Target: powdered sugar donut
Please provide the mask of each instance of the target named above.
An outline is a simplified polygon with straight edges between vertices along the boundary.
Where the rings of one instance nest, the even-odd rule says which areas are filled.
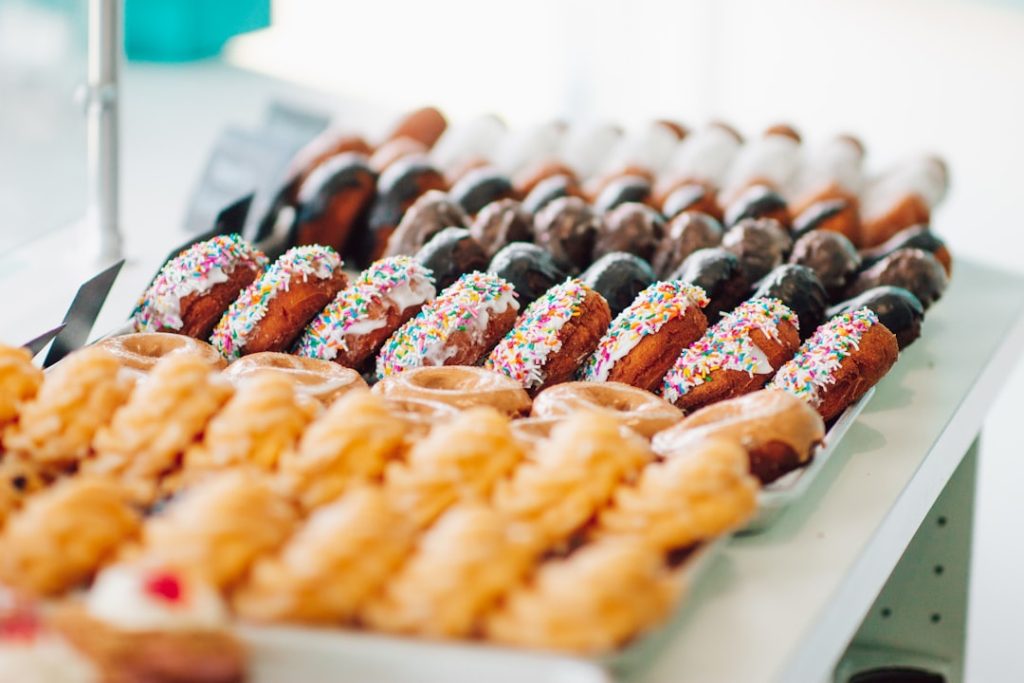
[[[380,379],[414,367],[430,365],[475,365],[512,326],[519,307],[513,287],[506,281],[492,274],[473,272],[462,276],[454,284],[442,291],[438,297],[424,306],[417,315],[402,326],[387,340],[377,358],[376,373]]]
[[[295,347],[295,353],[301,356],[333,361],[344,366],[358,368],[374,355],[391,334],[420,310],[424,304],[435,296],[432,272],[408,256],[396,256],[378,260],[359,276],[355,282],[340,292],[335,298],[309,325]]]
[[[290,248],[257,280],[247,287],[227,310],[214,330],[210,341],[229,361],[246,354],[264,351],[286,351],[290,348],[305,326],[347,283],[340,257],[332,248],[318,245],[310,245]]]
[[[263,272],[267,264],[267,257],[236,234],[215,237],[193,245],[165,264],[140,299],[132,315],[135,330],[139,332],[174,332],[201,339],[207,338],[231,302]]]
[[[489,355],[484,367],[514,379],[528,390],[533,391],[570,379],[575,373],[581,361],[593,351],[611,319],[610,307],[602,296],[578,280],[570,279],[561,285],[557,285],[527,307],[514,326]]]

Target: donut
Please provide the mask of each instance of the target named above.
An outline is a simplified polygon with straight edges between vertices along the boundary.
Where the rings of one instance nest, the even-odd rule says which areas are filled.
[[[667,178],[678,187],[688,184],[702,185],[712,195],[716,189],[721,188],[731,165],[742,144],[742,137],[730,126],[718,123],[712,123],[691,133],[677,147],[669,161],[666,174]]]
[[[582,282],[602,295],[608,303],[612,315],[618,315],[647,287],[657,279],[648,262],[632,254],[621,252],[614,252],[601,257],[582,273],[579,278]]]
[[[580,371],[580,379],[587,381],[614,381],[632,385],[650,391],[656,390],[664,376],[684,349],[701,337],[707,329],[707,321],[700,309],[709,301],[701,288],[679,281],[667,281],[654,284],[641,292],[634,301],[615,318]]]
[[[840,314],[819,327],[799,349],[794,357],[780,368],[768,386],[786,391],[806,401],[819,412],[825,421],[830,421],[859,399],[887,373],[897,360],[899,349],[895,335],[879,322],[877,315],[867,307]]]
[[[513,182],[517,194],[522,197],[530,195],[537,186],[549,179],[555,177],[563,177],[572,182],[577,183],[577,176],[574,170],[565,163],[557,159],[547,158],[526,167],[515,174]]]
[[[692,450],[711,439],[724,439],[737,444],[746,450],[749,460],[751,473],[767,485],[784,474],[808,462],[825,436],[825,425],[820,415],[805,402],[783,391],[766,389],[704,407],[685,418],[674,426],[655,435],[652,441],[653,450],[666,458],[687,457]]]
[[[519,298],[520,305],[527,306],[536,301],[538,297],[559,283],[564,281],[569,275],[555,260],[551,254],[535,244],[528,244],[524,242],[513,242],[499,251],[491,260],[491,264],[487,268],[487,272],[493,273],[513,286]]]
[[[859,217],[858,198],[864,186],[863,161],[865,152],[863,144],[855,137],[848,135],[840,135],[811,150],[794,180],[790,194],[794,200],[794,214],[799,214],[814,204],[829,200],[841,200],[847,202],[847,209],[841,219],[834,224],[854,242],[859,234]]]
[[[580,178],[586,178],[595,174],[622,137],[623,131],[619,125],[608,123],[598,123],[594,124],[575,124],[569,127],[559,151],[561,157],[569,167],[573,169]]]
[[[280,374],[292,381],[296,392],[325,404],[329,404],[342,395],[354,389],[367,388],[366,383],[356,371],[329,361],[274,352],[261,352],[248,355],[233,362],[224,370],[224,376],[234,383],[239,383],[247,377],[264,373]]]
[[[724,217],[725,226],[730,229],[742,220],[747,219],[769,218],[777,221],[784,228],[788,230],[792,222],[792,218],[786,200],[778,192],[771,188],[763,185],[755,185],[748,188],[727,206]]]
[[[748,296],[752,283],[748,280],[737,256],[722,248],[716,247],[697,250],[690,254],[667,279],[682,281],[698,287],[705,291],[709,301],[704,308],[705,317],[712,324],[718,321],[721,315],[731,310]]]
[[[509,178],[493,167],[482,167],[468,172],[451,186],[450,195],[451,199],[457,204],[470,216],[474,216],[488,204],[503,199],[514,199],[518,197]]]
[[[898,249],[859,274],[846,293],[848,297],[856,296],[868,290],[879,286],[888,285],[904,288],[916,296],[926,310],[942,296],[948,284],[948,277],[942,265],[933,254],[925,250],[913,248],[914,249]]]
[[[500,341],[487,358],[484,367],[514,380],[530,392],[535,392],[573,377],[584,359],[593,352],[611,320],[611,313],[607,303],[601,295],[578,280],[571,279],[554,287],[527,307],[504,338]]]
[[[43,382],[43,371],[33,364],[31,352],[27,349],[0,344],[0,431],[9,424],[15,421],[23,405],[35,397]]]
[[[530,214],[536,216],[543,208],[556,199],[564,197],[573,196],[582,198],[582,192],[576,180],[567,176],[557,175],[546,179],[538,183],[523,199],[523,207]]]
[[[201,339],[207,338],[230,304],[262,274],[267,264],[266,257],[236,234],[215,237],[193,245],[166,263],[141,297],[132,315],[134,329],[138,332],[173,332]]]
[[[900,349],[905,348],[919,337],[924,316],[924,308],[919,300],[909,291],[899,287],[889,286],[880,286],[868,290],[858,296],[838,304],[827,311],[827,317],[833,317],[842,313],[864,308],[872,310],[878,317],[880,322],[896,336]]]
[[[744,219],[729,229],[725,234],[721,246],[737,256],[749,282],[755,283],[785,261],[792,248],[792,240],[783,226],[773,219]]]
[[[535,396],[531,412],[531,417],[544,418],[564,418],[576,412],[593,412],[609,418],[647,438],[669,427],[682,419],[684,413],[670,403],[651,393],[626,384],[608,381],[599,383],[591,382],[568,382],[551,387]]]
[[[852,242],[840,233],[827,230],[815,230],[804,235],[797,239],[789,258],[789,263],[807,267],[814,271],[820,281],[825,288],[830,300],[838,300],[845,291],[851,280],[861,268],[861,258]]]
[[[335,297],[308,325],[293,350],[296,355],[308,358],[329,361],[351,368],[361,369],[393,332],[419,311],[422,305],[435,296],[431,272],[406,255],[380,259],[373,264]]]
[[[528,414],[531,404],[529,396],[518,383],[501,374],[482,368],[469,366],[416,367],[400,374],[387,377],[376,384],[372,390],[390,400],[403,400],[412,399],[440,403],[463,409],[479,406],[489,406],[510,417]]]
[[[743,303],[708,329],[704,336],[682,352],[663,380],[661,394],[666,400],[687,411],[760,389],[783,363],[791,358],[800,345],[797,316],[777,299],[755,298]]]
[[[223,369],[226,365],[225,360],[213,346],[203,341],[176,334],[151,332],[120,335],[105,338],[98,341],[93,346],[106,350],[114,356],[122,366],[140,375],[147,375],[161,358],[174,355],[194,355],[209,363],[212,369]]]
[[[435,425],[453,417],[459,413],[460,409],[448,404],[420,398],[402,397],[384,397],[387,405],[393,415],[407,425],[410,439],[420,438],[428,434]]]
[[[597,259],[612,252],[628,252],[650,262],[659,243],[665,235],[665,220],[658,212],[646,205],[634,202],[627,202],[620,204],[605,214],[603,223],[596,236],[592,258]]]
[[[435,235],[448,227],[468,227],[469,218],[459,205],[452,201],[446,193],[436,190],[430,190],[419,197],[409,208],[402,217],[400,222],[388,241],[386,255],[413,255]]]
[[[821,200],[801,209],[795,215],[792,225],[792,236],[797,237],[812,231],[827,231],[836,232],[845,236],[855,245],[859,245],[861,240],[860,233],[860,222],[857,202],[855,198],[837,198]]]
[[[610,180],[598,194],[596,194],[593,202],[594,210],[602,215],[625,203],[644,203],[653,202],[651,197],[652,191],[652,185],[649,177],[642,175],[623,175]]]
[[[664,235],[654,251],[653,257],[650,261],[655,273],[661,278],[665,279],[683,263],[685,259],[697,250],[716,247],[720,244],[723,236],[722,226],[713,216],[697,211],[684,211],[670,220],[665,228]]]
[[[443,289],[451,285],[461,276],[467,273],[485,269],[488,265],[489,259],[483,248],[473,237],[468,229],[457,227],[448,227],[433,236],[415,255],[415,260],[434,274],[437,289]]]
[[[384,143],[377,148],[369,158],[367,163],[372,170],[379,174],[384,171],[399,160],[414,156],[423,156],[429,151],[422,143],[407,137],[400,137]]]
[[[403,139],[410,139],[416,141],[426,148],[431,148],[443,134],[447,128],[447,121],[443,114],[435,107],[427,106],[412,111],[403,116],[395,125],[387,137],[388,142]]]
[[[310,320],[331,301],[347,283],[339,254],[329,247],[314,245],[292,247],[275,261],[265,273],[242,292],[228,308],[213,331],[210,341],[221,354],[230,361],[246,354],[264,351],[288,351]]]
[[[713,187],[703,183],[686,178],[675,178],[663,183],[659,188],[655,188],[654,205],[660,208],[663,216],[670,219],[687,212],[694,211],[712,216],[717,220],[722,220],[722,210],[718,205],[718,198]]]
[[[863,266],[867,269],[899,249],[915,248],[932,253],[943,266],[948,276],[952,274],[952,260],[951,255],[944,241],[939,237],[926,225],[918,225],[901,230],[886,241],[876,247],[862,251]]]
[[[486,158],[491,155],[498,142],[506,133],[506,124],[497,115],[487,114],[448,127],[431,149],[430,158],[437,167],[447,173],[468,160],[475,158]]]
[[[284,190],[284,197],[286,204],[294,204],[297,198],[298,189],[309,175],[323,162],[342,153],[353,152],[365,155],[371,154],[373,150],[362,137],[348,133],[338,128],[331,127],[320,134],[298,151],[289,163],[284,176],[289,179]]]
[[[463,276],[454,284],[442,291],[437,298],[425,305],[416,316],[408,321],[389,338],[377,357],[376,373],[379,380],[415,367],[443,365],[475,365],[512,328],[519,308],[512,285],[495,275],[473,272]]]
[[[330,246],[340,252],[344,249],[358,221],[363,218],[374,197],[376,182],[376,173],[368,166],[365,156],[355,153],[346,153],[327,159],[311,173],[300,186],[297,197],[297,208],[293,226],[291,243],[296,245],[317,244]]]
[[[868,248],[882,244],[900,231],[911,226],[929,223],[932,209],[942,201],[948,189],[949,179],[948,170],[944,162],[937,157],[925,156],[903,162],[885,172],[864,190],[861,203],[863,221],[862,230],[862,246]]]
[[[533,218],[518,201],[511,199],[502,199],[490,203],[479,212],[470,227],[470,233],[481,246],[489,259],[508,244],[514,242],[532,242],[534,237]]]
[[[534,227],[536,244],[549,251],[561,266],[576,272],[586,267],[590,262],[596,237],[602,226],[601,218],[579,197],[562,197],[551,201],[535,215]]]
[[[792,264],[784,264],[776,268],[763,278],[752,296],[756,298],[772,298],[778,300],[795,313],[800,324],[801,340],[806,339],[825,319],[826,311],[829,301],[827,292],[813,270],[804,266]]]
[[[727,207],[748,188],[754,185],[764,185],[777,191],[781,191],[788,187],[799,166],[800,158],[800,143],[799,138],[792,129],[770,128],[760,138],[750,141],[740,149],[734,160],[722,185],[721,195]]]

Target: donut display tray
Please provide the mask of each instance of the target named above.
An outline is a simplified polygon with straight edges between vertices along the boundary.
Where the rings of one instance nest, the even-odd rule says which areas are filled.
[[[769,528],[786,509],[795,502],[801,499],[812,485],[851,426],[871,399],[875,392],[875,388],[871,388],[862,398],[847,408],[836,420],[826,434],[824,445],[820,448],[807,466],[793,471],[764,487],[759,495],[757,514],[740,533],[745,534],[757,534]]]

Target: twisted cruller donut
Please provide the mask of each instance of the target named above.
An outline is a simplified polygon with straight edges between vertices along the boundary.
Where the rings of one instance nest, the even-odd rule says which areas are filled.
[[[289,380],[299,395],[314,399],[324,404],[329,404],[336,399],[354,389],[367,389],[367,384],[357,371],[326,361],[310,358],[305,358],[277,352],[261,352],[245,356],[231,363],[223,373],[225,377],[236,384],[250,377],[268,374],[281,376]]]
[[[292,247],[275,261],[260,278],[247,287],[229,307],[214,329],[210,341],[225,358],[232,361],[242,355],[263,351],[288,351],[308,322],[331,301],[347,283],[347,278],[343,272],[341,259],[332,248],[318,245]]]
[[[598,293],[578,280],[572,279],[552,288],[529,305],[506,336],[502,339],[487,358],[485,367],[505,375],[515,380],[528,390],[535,392],[572,378],[582,361],[593,352],[611,319],[611,313],[607,301]]]
[[[768,483],[810,460],[816,446],[822,442],[825,434],[824,422],[818,413],[805,402],[777,389],[766,389],[709,406],[697,411],[675,426],[656,435],[651,444],[655,451],[667,457],[684,457],[707,439],[726,439],[738,444],[747,451],[751,472],[764,483]]]
[[[143,559],[193,572],[216,587],[223,589],[237,582],[258,557],[273,552],[283,544],[295,525],[295,513],[291,505],[276,493],[269,478],[251,470],[237,469],[215,474],[199,483],[174,502],[161,514],[150,519],[144,527],[140,552]]]
[[[0,581],[11,587],[37,595],[56,595],[83,582],[112,557],[117,548],[136,534],[140,521],[128,503],[126,491],[114,481],[79,476],[61,482],[31,498],[22,511],[14,515],[0,536]]]
[[[633,302],[616,317],[581,370],[580,378],[586,381],[613,381],[626,383],[649,391],[654,391],[683,349],[699,339],[707,330],[707,320],[701,310],[709,301],[702,288],[676,280],[656,283],[641,292]]]
[[[397,575],[388,582],[382,595],[368,604],[361,615],[374,628],[390,632],[409,633],[438,637],[462,637],[470,635],[479,617],[526,574],[534,554],[498,512],[481,503],[464,503],[447,511],[422,538],[415,552]]]
[[[768,386],[781,389],[809,402],[821,415],[825,422],[835,418],[848,406],[858,400],[888,372],[898,358],[899,351],[897,339],[878,319],[877,315],[868,308],[859,309],[840,314],[820,326],[800,348],[794,358],[781,367]]]
[[[307,510],[331,501],[355,485],[380,480],[389,461],[399,458],[403,451],[407,424],[385,401],[367,391],[357,391],[344,396],[334,403],[305,430],[295,450],[281,456],[280,474],[286,490]]]
[[[148,374],[160,359],[172,355],[194,355],[203,359],[214,369],[223,369],[227,364],[213,346],[201,340],[178,334],[151,332],[112,336],[98,341],[94,346],[108,351],[116,357],[122,366],[141,375]]]
[[[414,368],[403,373],[385,378],[374,386],[373,391],[391,399],[419,399],[447,404],[459,409],[481,406],[489,406],[506,415],[514,417],[528,413],[531,403],[529,396],[518,383],[500,374],[480,368],[468,366],[448,366]]]
[[[456,365],[475,365],[499,339],[512,327],[519,307],[512,286],[497,276],[478,272],[462,275],[458,281],[440,293],[436,299],[425,305],[417,315],[402,326],[389,338],[377,358],[376,371],[379,379],[419,366]]]
[[[43,371],[32,364],[32,354],[26,349],[13,346],[0,346],[0,430],[15,420],[22,404],[34,397],[43,381]]]
[[[236,234],[215,237],[193,245],[165,264],[149,287],[142,295],[132,316],[136,332],[171,332],[201,339],[207,338],[231,302],[266,269],[267,257]]]
[[[535,445],[534,449],[545,455],[517,468],[511,478],[497,482],[493,496],[493,505],[510,519],[527,527],[538,544],[545,548],[565,541],[588,521],[611,497],[616,486],[639,471],[653,456],[646,443],[634,434],[620,430],[614,421],[609,421],[598,413],[579,412],[554,427],[549,438]]]
[[[662,386],[662,397],[684,410],[690,410],[760,389],[783,363],[792,357],[800,342],[796,315],[776,298],[756,298],[743,303],[707,330],[703,337],[683,351],[665,377]]]
[[[150,501],[156,492],[155,486],[161,478],[175,468],[179,457],[203,431],[209,421],[232,395],[231,385],[212,372],[209,365],[200,357],[184,355],[168,357],[158,362],[147,379],[136,386],[127,403],[117,410],[109,424],[98,429],[93,444],[97,457],[86,464],[85,469],[96,474],[118,478],[133,488],[143,501]]]
[[[376,261],[350,285],[339,293],[335,298],[309,325],[296,345],[295,352],[301,356],[332,361],[348,367],[361,368],[396,330],[418,312],[423,305],[435,296],[432,273],[408,256],[395,256]]]
[[[431,431],[433,426],[458,414],[462,410],[449,404],[426,399],[407,397],[392,397],[384,396],[385,401],[394,414],[402,419],[406,423],[408,430],[406,438],[409,445],[417,439],[421,438]]]
[[[522,445],[514,438],[507,418],[491,408],[476,408],[465,411],[433,429],[426,438],[416,443],[403,463],[394,463],[387,469],[385,484],[400,510],[409,517],[418,528],[424,528],[444,510],[461,499],[486,496],[500,478],[508,474],[524,456]]]
[[[121,367],[115,356],[99,348],[87,348],[70,355],[49,373],[35,398],[21,405],[17,422],[7,428],[2,442],[9,452],[20,453],[52,474],[57,474],[83,461],[91,452],[91,443],[97,430],[109,421],[117,408],[127,399],[132,386],[132,380],[121,372]]]
[[[413,534],[410,525],[390,504],[381,488],[365,487],[353,491],[337,501],[316,510],[277,555],[260,560],[232,599],[235,610],[243,618],[260,621],[291,621],[333,624],[350,620],[362,604],[379,589],[406,555],[413,543]]]
[[[490,614],[485,623],[485,635],[490,640],[511,645],[586,653],[598,653],[613,649],[664,619],[682,590],[678,581],[666,573],[660,552],[639,539],[628,537],[609,537],[585,546],[566,558],[545,562],[531,580],[509,594],[500,608]]]
[[[682,419],[683,413],[673,405],[653,394],[629,385],[616,382],[569,382],[549,388],[534,399],[531,416],[543,418],[564,418],[578,411],[596,412],[605,418],[627,427],[648,438]]]
[[[30,496],[43,489],[48,483],[44,476],[45,472],[41,467],[24,455],[15,453],[7,453],[0,462],[0,529],[2,529],[6,519],[23,506]]]
[[[642,472],[636,485],[632,487],[621,487],[616,491],[613,504],[601,512],[595,535],[622,534],[639,536],[665,552],[684,548],[729,532],[744,523],[756,511],[759,482],[750,474],[747,452],[735,442],[718,439],[708,439],[693,443],[693,448],[667,460],[650,464]]]

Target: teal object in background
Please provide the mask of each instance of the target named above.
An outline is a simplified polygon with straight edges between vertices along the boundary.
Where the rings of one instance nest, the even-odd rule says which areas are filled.
[[[200,59],[218,54],[229,39],[235,35],[270,26],[270,0],[125,0],[125,46],[127,57],[134,60],[171,62]]]

